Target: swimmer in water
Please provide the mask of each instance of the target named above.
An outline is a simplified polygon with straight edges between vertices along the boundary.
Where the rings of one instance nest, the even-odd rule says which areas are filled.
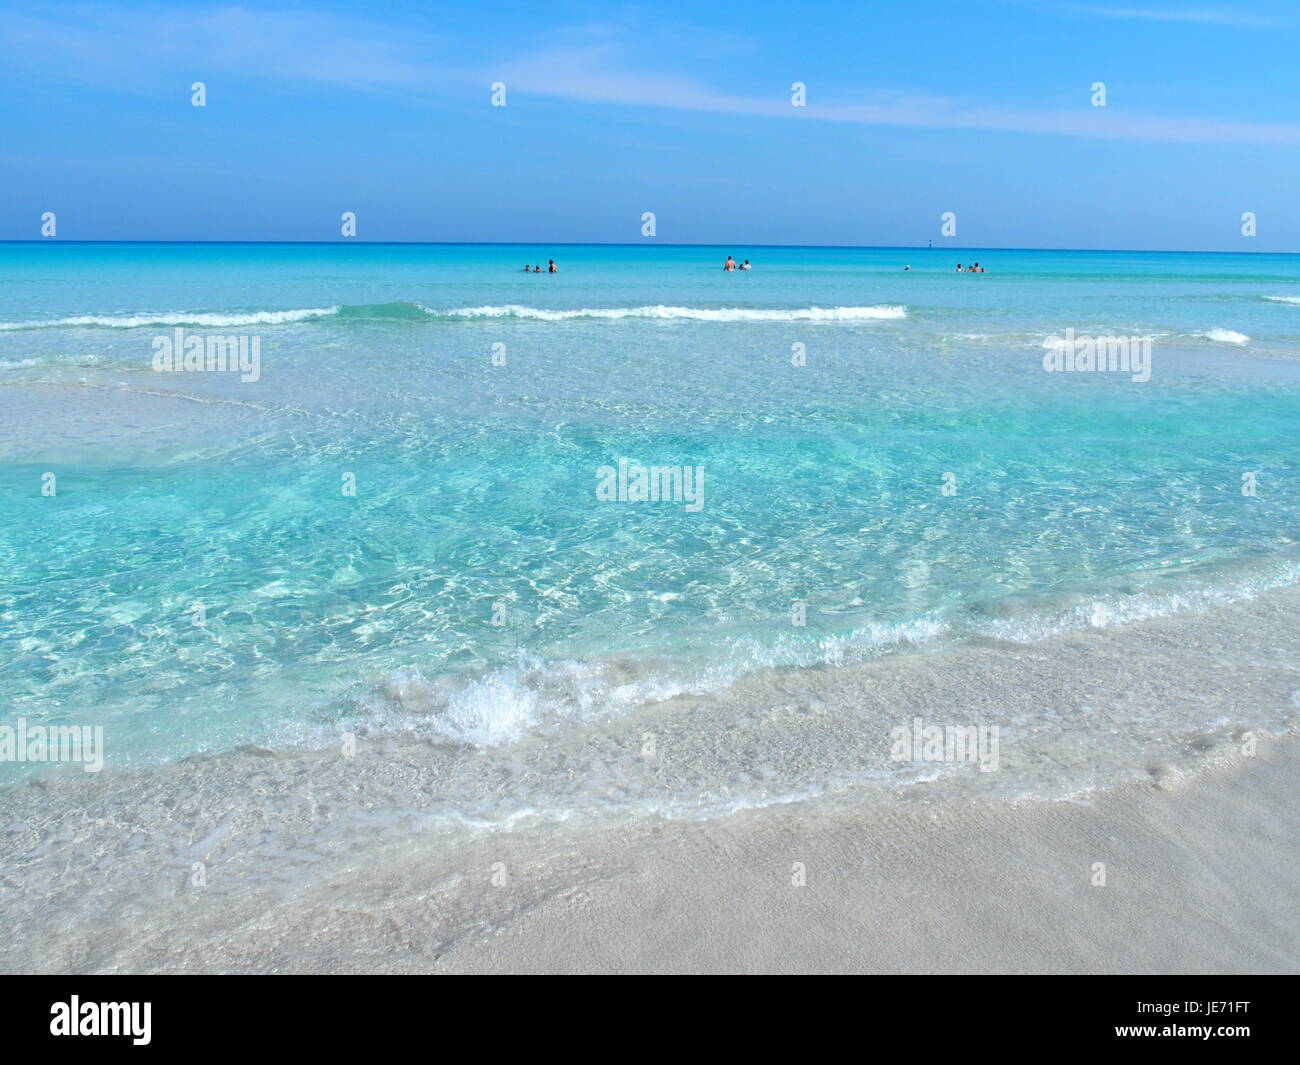
[[[553,274],[558,272],[558,269],[556,265],[554,260],[548,260],[548,272]]]
[[[731,255],[728,256],[724,265],[724,271],[734,271],[737,269],[737,265]]]

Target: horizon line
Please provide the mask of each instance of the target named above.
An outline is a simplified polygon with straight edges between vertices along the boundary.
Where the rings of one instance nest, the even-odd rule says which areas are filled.
[[[532,247],[539,245],[563,247],[751,248],[928,251],[1060,252],[1079,253],[1133,253],[1215,255],[1267,255],[1276,256],[1299,255],[1300,251],[1231,251],[1206,249],[1029,247],[988,245],[972,246],[818,244],[674,242],[644,240],[636,242],[610,241],[425,241],[418,240],[369,241],[346,238],[323,240],[194,240],[190,239],[96,240],[48,238],[0,239],[0,245],[92,245],[293,246],[338,246],[361,245],[371,247]]]

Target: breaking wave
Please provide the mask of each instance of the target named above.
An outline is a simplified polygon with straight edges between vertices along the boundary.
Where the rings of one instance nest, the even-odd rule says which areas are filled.
[[[899,319],[907,317],[906,307],[891,305],[787,309],[726,307],[698,308],[663,305],[607,308],[548,309],[517,305],[490,305],[439,310],[416,303],[400,302],[375,305],[337,305],[316,308],[222,312],[171,311],[122,315],[85,315],[20,322],[0,322],[0,331],[19,331],[57,328],[100,328],[121,329],[195,326],[219,328],[259,325],[281,325],[335,317],[359,320],[461,320],[510,318],[546,321],[580,319],[613,320],[632,319],[743,322],[823,321],[833,322]]]
[[[859,321],[906,318],[907,314],[904,306],[890,305],[789,309],[731,308],[697,308],[658,305],[627,308],[584,308],[573,310],[548,310],[517,305],[469,307],[440,313],[459,318],[499,318],[508,317],[549,321],[577,319],[646,319],[736,322],[823,321]]]

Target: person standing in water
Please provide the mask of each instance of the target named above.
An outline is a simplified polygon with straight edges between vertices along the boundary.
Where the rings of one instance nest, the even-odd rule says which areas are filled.
[[[558,269],[554,260],[548,260],[548,273],[554,274],[558,272]]]
[[[737,268],[734,258],[729,254],[724,265],[724,271],[735,271]]]

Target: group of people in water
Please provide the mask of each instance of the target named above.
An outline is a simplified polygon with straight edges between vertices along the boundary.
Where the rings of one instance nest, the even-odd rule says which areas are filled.
[[[979,273],[983,273],[987,271],[977,261],[968,268],[964,268],[962,263],[957,264],[956,268],[956,272]],[[910,263],[903,268],[905,272],[911,271]]]
[[[969,267],[963,267],[963,264],[957,264],[955,272],[980,273],[986,272],[985,268],[981,266],[977,261]],[[911,266],[907,264],[904,268],[905,272],[911,270]]]
[[[738,265],[732,256],[728,255],[723,268],[725,272],[738,271],[750,271],[752,267],[748,258]],[[970,267],[965,267],[960,262],[956,267],[956,272],[983,273],[987,271],[976,261]],[[523,272],[530,273],[542,273],[544,269],[539,265],[531,266],[526,264],[523,268]],[[551,258],[545,272],[552,274],[558,273],[558,268],[555,261]],[[911,271],[911,264],[904,266],[904,271]]]
[[[732,256],[728,255],[723,268],[727,272],[739,270],[744,271],[752,269],[750,262],[747,258],[742,264],[738,265]],[[959,263],[956,267],[956,272],[983,273],[987,271],[977,261],[967,268]],[[904,267],[904,272],[912,270],[910,264]]]

